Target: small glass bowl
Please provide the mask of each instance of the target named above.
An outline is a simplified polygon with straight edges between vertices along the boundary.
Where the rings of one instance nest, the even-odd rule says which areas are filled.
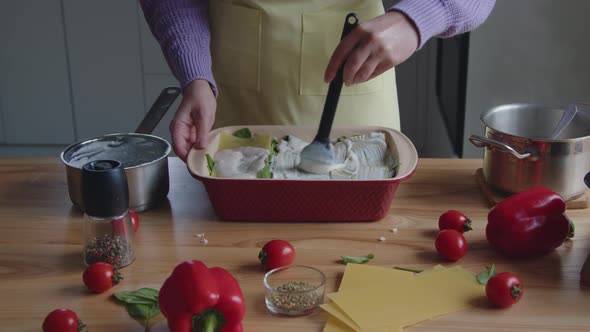
[[[265,298],[265,302],[268,309],[271,313],[293,316],[297,316],[309,314],[315,312],[319,309],[319,305],[323,303],[326,279],[324,273],[317,269],[309,266],[297,265],[276,268],[266,273],[263,280],[266,291]]]

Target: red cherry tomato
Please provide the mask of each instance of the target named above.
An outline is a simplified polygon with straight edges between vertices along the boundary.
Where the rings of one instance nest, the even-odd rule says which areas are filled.
[[[259,259],[263,266],[268,269],[272,269],[283,266],[287,266],[292,264],[295,258],[295,250],[293,246],[288,242],[283,240],[271,240],[264,245],[258,256]]]
[[[441,230],[438,235],[435,241],[435,245],[436,249],[440,256],[450,261],[456,261],[463,257],[466,253],[468,248],[467,243],[461,232],[451,229]]]
[[[98,293],[102,293],[108,290],[118,283],[122,278],[118,271],[110,264],[102,262],[98,262],[91,265],[84,271],[83,276],[83,281],[87,288],[93,292]]]
[[[490,303],[500,308],[506,308],[519,301],[523,294],[523,285],[520,279],[515,274],[508,272],[502,272],[491,277],[486,284],[486,294]]]
[[[134,232],[138,232],[137,231],[139,227],[140,221],[138,216],[137,213],[131,210],[129,210],[130,217]]]
[[[82,331],[85,326],[74,311],[67,309],[58,309],[49,313],[46,317],[44,321],[42,326],[43,332],[75,332]]]
[[[471,224],[471,220],[462,213],[456,210],[449,210],[441,215],[439,218],[439,230],[449,229],[453,229],[462,233],[472,230]]]

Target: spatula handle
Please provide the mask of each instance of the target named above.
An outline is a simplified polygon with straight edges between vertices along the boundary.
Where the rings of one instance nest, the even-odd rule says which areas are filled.
[[[325,143],[329,142],[329,137],[340,95],[343,83],[343,72],[345,63],[344,61],[338,70],[334,79],[330,82],[328,91],[317,135],[315,139],[316,141],[320,141]],[[349,13],[346,17],[342,33],[341,40],[345,38],[359,23],[359,16],[355,13]]]

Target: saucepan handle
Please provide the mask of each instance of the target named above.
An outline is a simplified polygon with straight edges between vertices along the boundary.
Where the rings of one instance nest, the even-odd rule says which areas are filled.
[[[146,134],[150,134],[157,125],[173,103],[177,97],[182,91],[179,87],[168,87],[163,89],[158,97],[154,103],[146,114],[142,121],[135,131],[137,133]]]
[[[477,147],[495,147],[500,149],[510,154],[519,159],[525,159],[531,157],[531,153],[526,153],[522,154],[518,152],[510,146],[504,143],[497,140],[492,139],[477,135],[472,135],[468,138],[472,144]]]

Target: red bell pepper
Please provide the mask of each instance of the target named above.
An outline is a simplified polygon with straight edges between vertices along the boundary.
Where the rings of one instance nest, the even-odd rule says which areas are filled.
[[[241,322],[245,314],[245,303],[241,289],[235,278],[225,269],[218,267],[208,268],[203,262],[192,260],[179,264],[162,286],[159,293],[159,303],[161,311],[167,319],[169,328],[173,332],[243,332],[243,327]]]
[[[546,187],[537,187],[515,194],[505,199],[495,206],[488,214],[488,222],[486,230],[486,236],[489,243],[505,254],[515,257],[525,257],[538,255],[546,253],[558,247],[569,237],[573,237],[573,224],[564,214],[566,207],[564,199],[558,194]]]

